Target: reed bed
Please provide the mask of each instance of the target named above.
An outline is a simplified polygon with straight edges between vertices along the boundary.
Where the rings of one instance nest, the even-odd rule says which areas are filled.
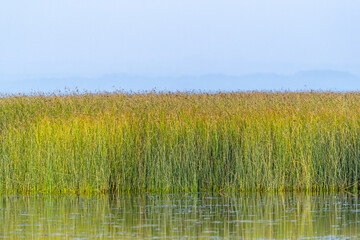
[[[115,92],[111,93],[52,95],[37,94],[29,96],[23,95],[0,97],[0,192],[8,194],[21,193],[72,193],[85,194],[119,192],[196,192],[203,191],[226,192],[255,191],[342,191],[357,192],[359,187],[360,155],[360,93],[308,92],[255,92],[211,93],[170,93],[162,92],[132,93]]]

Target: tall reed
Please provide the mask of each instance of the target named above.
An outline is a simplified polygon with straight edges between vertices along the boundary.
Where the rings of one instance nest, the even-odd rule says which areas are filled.
[[[0,99],[0,193],[81,193],[130,192],[229,191],[233,192],[246,191],[357,191],[359,186],[360,154],[360,93],[308,92],[278,92],[188,93],[129,93],[116,92],[91,94],[46,95],[40,94],[30,96],[20,95],[6,96]]]

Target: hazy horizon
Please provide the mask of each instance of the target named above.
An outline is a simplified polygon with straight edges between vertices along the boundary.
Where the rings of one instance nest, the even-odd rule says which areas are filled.
[[[23,93],[44,92],[49,93],[61,91],[60,92],[77,90],[91,92],[106,91],[110,92],[118,90],[131,91],[150,91],[155,89],[161,91],[185,91],[198,90],[210,92],[219,91],[252,91],[256,90],[263,91],[310,91],[314,90],[327,91],[351,91],[360,90],[360,76],[348,72],[328,70],[309,70],[297,72],[293,74],[259,73],[231,75],[218,73],[198,75],[178,75],[156,76],[119,73],[107,74],[96,77],[79,77],[35,78],[16,81],[3,81],[0,93],[8,93],[12,94]]]
[[[318,69],[347,72],[360,76],[360,37],[359,16],[360,2],[349,0],[323,0],[315,1],[305,0],[245,1],[229,0],[220,1],[210,0],[189,1],[143,0],[136,1],[114,0],[80,0],[76,1],[62,0],[45,1],[41,0],[27,1],[5,1],[0,9],[0,83],[12,81],[27,81],[31,86],[31,81],[49,78],[53,79],[80,78],[99,78],[108,74],[123,74],[155,77],[176,76],[200,76],[208,74],[241,75],[261,73],[273,73],[281,75],[290,75],[298,72]],[[264,87],[260,81],[258,89]]]

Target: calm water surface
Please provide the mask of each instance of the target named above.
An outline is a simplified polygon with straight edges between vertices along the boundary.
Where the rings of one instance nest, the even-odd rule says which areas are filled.
[[[134,196],[116,195],[99,197],[39,196],[17,196],[1,197],[0,204],[0,238],[11,239],[159,239],[283,239],[360,239],[360,204],[357,196],[342,194],[307,195],[295,194],[276,195],[272,194],[235,194],[225,195],[203,194],[189,194],[159,195],[146,194]]]

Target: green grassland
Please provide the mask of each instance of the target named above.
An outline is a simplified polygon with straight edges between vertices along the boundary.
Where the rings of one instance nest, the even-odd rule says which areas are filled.
[[[117,92],[113,93],[53,95],[5,96],[0,99],[0,192],[8,194],[21,193],[57,193],[61,194],[76,193],[86,194],[116,192],[163,192],[200,191],[230,192],[253,191],[358,191],[360,175],[360,93],[306,92],[247,92],[210,94],[206,93],[128,93]]]

